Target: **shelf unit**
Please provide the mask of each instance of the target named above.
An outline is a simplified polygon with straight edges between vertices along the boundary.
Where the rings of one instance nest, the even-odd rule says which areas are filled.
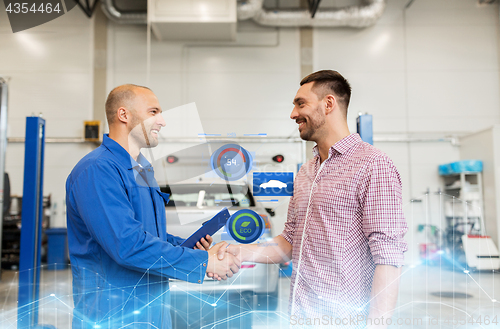
[[[22,204],[22,196],[11,196],[13,201],[9,213],[4,216],[3,221],[2,241],[1,264],[2,269],[15,270],[19,270],[20,254],[20,248],[21,244],[20,241],[22,218],[21,214]],[[44,231],[42,233],[42,257],[45,258],[46,254],[46,245],[47,239],[44,232],[50,225],[50,219],[51,195],[43,197],[43,216],[42,227]]]
[[[451,174],[442,176],[444,183],[444,193],[452,198],[445,199],[443,212],[446,220],[447,227],[451,227],[466,234],[475,235],[485,235],[483,190],[482,175],[480,172],[463,172],[461,173]]]

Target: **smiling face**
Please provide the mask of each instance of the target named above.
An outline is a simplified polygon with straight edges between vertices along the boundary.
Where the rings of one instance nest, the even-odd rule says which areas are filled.
[[[158,145],[158,137],[160,129],[166,125],[165,121],[161,115],[162,111],[157,98],[152,91],[144,88],[137,88],[135,91],[135,98],[133,104],[132,119],[129,125],[130,129],[129,137],[130,141],[135,143],[140,148],[150,148]]]
[[[317,94],[311,90],[315,82],[313,82],[302,85],[298,90],[293,102],[294,106],[293,110],[290,116],[291,119],[296,121],[296,123],[300,126],[298,127],[301,138],[308,141],[317,141],[323,135],[323,131],[326,123],[326,117],[322,100],[319,100]]]

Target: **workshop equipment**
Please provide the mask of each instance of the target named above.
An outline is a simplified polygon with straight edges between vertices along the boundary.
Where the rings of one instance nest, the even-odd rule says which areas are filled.
[[[41,252],[43,208],[43,183],[44,161],[45,131],[45,120],[40,117],[31,116],[26,118],[25,154],[22,211],[21,243],[20,254],[19,288],[18,293],[18,319],[17,328],[54,328],[51,326],[44,326],[38,325],[38,310]]]
[[[444,181],[444,190],[446,195],[451,197],[444,200],[444,213],[446,224],[446,229],[444,235],[444,250],[452,256],[453,260],[471,269],[480,270],[495,270],[500,268],[499,252],[492,239],[486,233],[484,221],[484,212],[482,178],[483,163],[479,160],[463,160],[456,162],[440,165],[439,172]]]
[[[373,120],[372,115],[359,113],[358,117],[356,118],[357,132],[360,136],[363,141],[373,145]]]
[[[68,250],[67,239],[67,228],[51,228],[45,230],[47,237],[48,243],[47,262],[49,270],[61,270],[66,269],[68,264],[67,257]]]
[[[101,122],[99,121],[84,121],[84,139],[87,141],[95,142],[99,142],[100,141],[101,129]]]
[[[462,241],[468,267],[478,270],[496,270],[500,268],[500,255],[497,248],[492,240],[490,236],[472,235],[462,235]]]

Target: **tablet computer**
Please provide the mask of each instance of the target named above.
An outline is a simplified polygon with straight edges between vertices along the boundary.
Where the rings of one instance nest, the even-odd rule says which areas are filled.
[[[184,247],[193,248],[200,239],[204,237],[208,234],[212,236],[214,234],[222,227],[226,224],[227,220],[230,218],[230,214],[227,208],[224,208],[211,219],[203,224],[200,228],[184,241],[180,246]]]

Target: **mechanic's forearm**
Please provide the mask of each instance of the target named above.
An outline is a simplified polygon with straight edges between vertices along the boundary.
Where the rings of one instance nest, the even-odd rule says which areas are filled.
[[[292,255],[292,245],[281,236],[277,236],[270,241],[264,243],[248,245],[241,245],[241,261],[244,262],[269,263],[282,263],[290,260]]]
[[[399,278],[401,274],[401,269],[390,265],[377,265],[375,271],[372,285],[370,307],[367,323],[367,328],[386,328],[386,320],[392,316],[397,300],[399,288]],[[377,317],[379,321],[374,321]],[[383,317],[384,321],[379,320]]]

